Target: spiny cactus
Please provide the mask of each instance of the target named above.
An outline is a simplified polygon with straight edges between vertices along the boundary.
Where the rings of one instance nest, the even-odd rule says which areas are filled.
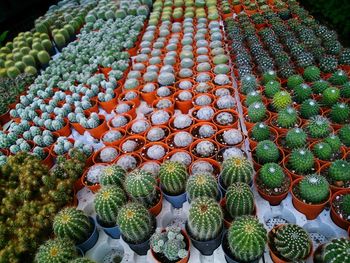
[[[277,125],[280,127],[285,128],[289,128],[294,127],[298,120],[298,115],[296,110],[295,109],[291,107],[286,107],[288,108],[283,109],[278,112],[277,119]]]
[[[297,75],[293,75],[289,77],[287,81],[287,86],[288,88],[293,90],[295,87],[303,83],[304,81],[302,77],[303,76]]]
[[[223,227],[223,213],[220,206],[214,199],[204,196],[196,199],[192,202],[189,210],[188,223],[188,229],[191,236],[195,239],[199,241],[207,241],[216,238],[221,231]]]
[[[61,263],[68,262],[72,260],[78,256],[74,245],[71,240],[67,239],[64,239],[59,238],[55,239],[51,239],[47,241],[42,245],[39,248],[35,256],[35,262],[38,263]]]
[[[276,80],[277,79],[277,75],[275,71],[271,70],[268,70],[270,71],[264,73],[262,77],[263,83],[265,83],[265,84],[269,82],[270,81]]]
[[[251,132],[251,138],[254,140],[259,142],[265,140],[269,139],[271,134],[269,126],[264,123],[260,122],[254,125]]]
[[[288,131],[285,138],[286,146],[291,149],[303,147],[306,144],[307,140],[307,134],[300,128],[295,128]]]
[[[341,88],[340,91],[341,97],[346,98],[350,98],[350,82],[345,83]]]
[[[283,183],[286,176],[281,166],[275,163],[268,163],[263,165],[261,169],[259,171],[259,177],[261,181],[264,185],[270,189],[279,188],[281,187]]]
[[[281,90],[281,84],[279,82],[275,80],[271,80],[265,84],[264,93],[268,98],[273,98],[274,95]]]
[[[248,93],[256,90],[257,88],[257,83],[256,78],[252,75],[246,75],[242,78],[241,83],[241,89],[244,94],[248,94]]]
[[[253,213],[254,207],[254,198],[253,194],[250,189],[249,185],[245,183],[237,182],[238,183],[234,183],[228,187],[226,194],[226,208],[232,218],[235,218],[244,215],[250,215]]]
[[[253,102],[248,108],[248,116],[250,121],[256,123],[254,122],[259,122],[264,120],[265,118],[266,120],[266,108],[262,102]]]
[[[332,156],[333,152],[331,147],[328,143],[324,142],[319,142],[313,146],[312,151],[317,158],[323,160],[329,160]]]
[[[326,139],[325,137],[324,141],[325,143],[329,144],[329,145],[331,148],[333,153],[337,153],[339,150],[341,146],[341,142],[340,138],[336,135],[334,134],[329,135]]]
[[[300,107],[300,113],[301,117],[307,119],[314,116],[318,115],[320,111],[320,107],[319,103],[315,100],[311,99],[308,99],[303,102]]]
[[[280,155],[279,150],[277,146],[274,142],[268,140],[264,140],[264,141],[259,142],[255,150],[255,153],[257,161],[261,164],[264,164],[270,162],[278,162]]]
[[[240,261],[245,262],[251,262],[261,257],[264,252],[267,239],[267,232],[263,225],[259,221],[258,219],[252,216],[243,216],[236,219],[229,229],[227,238],[230,250],[234,257]]]
[[[154,221],[147,209],[142,205],[138,203],[128,203],[122,207],[119,211],[117,219],[117,223],[123,235],[127,241],[136,244],[141,243],[145,241],[150,237],[154,230]]]
[[[340,96],[340,89],[339,89],[335,87],[328,87],[323,91],[322,96],[321,103],[326,106],[331,106],[337,102],[339,100]]]
[[[344,124],[340,130],[339,129],[338,135],[341,141],[345,146],[350,147],[350,124],[345,124],[345,126]]]
[[[251,163],[247,158],[242,156],[243,157],[232,157],[225,160],[222,164],[221,178],[225,186],[228,187],[232,184],[236,182],[243,182],[248,184],[251,182],[253,173],[254,172],[253,167]]]
[[[187,182],[186,191],[188,195],[190,200],[194,200],[196,198],[203,196],[207,196],[216,199],[218,195],[219,192],[216,178],[211,174],[207,173],[196,173],[198,174],[191,175],[188,180]]]
[[[100,183],[102,186],[111,185],[116,185],[121,187],[122,186],[126,176],[126,171],[121,167],[115,164],[112,164],[103,169],[101,174],[100,177]]]
[[[308,122],[306,126],[306,130],[311,137],[314,138],[324,138],[329,135],[330,131],[331,131],[330,124],[329,120],[325,117],[318,115],[317,116],[311,117]]]
[[[295,262],[304,259],[309,255],[311,248],[311,241],[309,236],[307,232],[301,227],[297,225],[293,224],[286,224],[281,226],[276,230],[273,242],[275,248],[281,256],[289,261]]]
[[[156,190],[157,182],[154,176],[150,173],[144,170],[136,169],[134,171],[130,172],[127,176],[125,180],[125,189],[128,194],[134,199],[144,204],[148,208],[154,205],[157,198],[157,194]]]
[[[127,202],[127,198],[123,190],[119,187],[115,185],[108,185],[102,187],[98,192],[95,197],[94,202],[95,210],[98,216],[100,217],[101,221],[109,225],[115,225],[120,207],[121,207]]]
[[[348,216],[350,215],[350,194],[346,194],[344,195],[343,195],[340,205],[340,207],[347,217]]]
[[[70,263],[94,263],[96,262],[88,258],[82,257],[78,257],[80,258],[77,258],[71,261],[68,262]]]
[[[336,57],[331,55],[325,55],[325,56],[321,58],[319,62],[319,66],[321,70],[323,73],[327,73],[334,72],[338,66],[338,61]]]
[[[291,105],[292,103],[292,99],[290,95],[287,91],[281,91],[279,92],[278,92],[274,95],[272,104],[275,110],[276,109],[278,111],[287,107]]]
[[[325,202],[328,199],[330,191],[329,189],[329,185],[325,177],[321,176],[317,174],[312,174],[304,177],[299,183],[298,188],[298,192],[302,200],[303,200],[307,203],[317,204]]]
[[[313,92],[310,86],[304,83],[295,87],[293,91],[293,98],[295,102],[301,103],[306,100],[310,98]]]
[[[188,176],[187,170],[186,168],[182,163],[170,161],[166,161],[160,166],[159,175],[161,183],[165,191],[170,194],[174,195],[178,195],[184,192],[185,191],[186,183]]]
[[[314,156],[311,151],[305,148],[301,148],[299,149],[294,149],[290,155],[289,157],[288,166],[291,170],[295,171],[295,173],[300,174],[306,174],[310,172],[314,166]]]
[[[305,67],[304,73],[303,75],[306,81],[310,82],[314,82],[320,79],[320,73],[321,73],[318,67],[314,66],[310,66],[306,68]]]
[[[55,217],[53,223],[53,228],[55,235],[61,238],[69,238],[77,244],[84,242],[91,234],[93,230],[93,225],[88,217],[83,213],[85,212],[72,207],[68,207],[61,210]]]
[[[255,91],[248,93],[246,97],[245,103],[248,107],[249,106],[254,103],[257,102],[261,102],[262,100],[262,96],[258,91]]]
[[[322,94],[324,91],[325,90],[329,87],[330,87],[330,84],[326,81],[321,79],[321,80],[314,82],[311,87],[312,87],[313,90],[315,94]]]
[[[337,263],[341,263],[348,262],[350,261],[350,257],[349,253],[350,249],[350,240],[342,237],[343,238],[339,238],[331,240],[330,242],[325,245],[323,252],[322,258],[323,262],[328,263],[328,262]]]
[[[337,160],[333,162],[332,162],[328,170],[328,175],[332,182],[342,181],[346,181],[345,182],[350,180],[350,164],[348,161],[344,160]]]
[[[350,114],[350,107],[345,103],[337,103],[333,105],[330,114],[330,118],[333,122],[338,123],[344,123],[349,120]]]
[[[337,70],[339,71],[334,72],[330,78],[328,80],[331,84],[336,85],[344,85],[348,80],[348,78],[347,73],[342,70]]]

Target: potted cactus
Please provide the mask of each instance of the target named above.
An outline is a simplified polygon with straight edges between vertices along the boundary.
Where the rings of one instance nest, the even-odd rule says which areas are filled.
[[[76,246],[84,252],[92,248],[96,243],[98,239],[99,235],[94,220],[90,217],[86,216],[83,211],[77,209],[72,207],[68,207],[61,210],[55,217],[53,223],[53,229],[56,236],[60,238],[66,238],[70,239],[74,242]]]
[[[69,239],[65,238],[58,238],[54,239],[51,239],[47,241],[39,247],[36,253],[35,258],[35,262],[39,263],[43,263],[66,262],[70,262],[77,258],[78,254],[73,242]]]
[[[186,166],[181,163],[172,161],[166,161],[161,164],[159,172],[160,183],[161,185],[161,189],[166,200],[171,203],[174,208],[181,208],[183,204],[186,200],[186,184],[188,176],[187,170]]]
[[[127,202],[127,198],[125,192],[119,186],[113,185],[108,185],[102,187],[97,193],[94,200],[94,204],[96,213],[97,214],[96,219],[98,225],[102,227],[106,234],[116,239],[120,237],[120,232],[119,228],[116,224],[118,213],[120,208]]]
[[[123,187],[123,185],[126,175],[126,171],[121,167],[115,164],[111,164],[111,165],[104,167],[104,168],[100,174],[99,182],[101,185],[102,186],[115,185],[121,187]]]
[[[193,200],[202,196],[207,196],[215,199],[220,202],[222,195],[218,187],[217,179],[211,174],[209,173],[197,173],[190,176],[187,182],[186,189],[187,195],[187,199],[189,203]]]
[[[303,177],[303,176],[314,172],[318,170],[318,163],[315,159],[313,154],[309,149],[305,148],[300,148],[292,150],[291,154],[286,157],[283,162],[284,167],[291,175],[294,180]]]
[[[269,232],[268,237],[268,243],[271,257],[274,262],[294,262],[302,260],[306,260],[311,255],[312,251],[312,242],[310,238],[308,233],[301,227],[297,225],[293,224],[285,224],[283,225],[279,225],[275,227]]]
[[[314,263],[325,263],[329,262],[340,263],[344,262],[349,259],[349,254],[348,252],[350,248],[350,240],[343,237],[339,238],[334,239],[327,243],[320,245],[316,250],[313,257]]]
[[[349,189],[337,191],[332,197],[331,202],[331,217],[334,223],[335,223],[340,227],[346,230],[349,228],[350,224],[350,193]]]
[[[350,184],[350,165],[349,161],[345,160],[342,160],[338,159],[340,160],[336,160],[333,162],[329,163],[322,166],[320,172],[322,175],[326,177],[330,185],[332,192],[334,193],[345,188],[348,188]]]
[[[258,219],[252,216],[243,216],[238,218],[235,222],[228,230],[224,235],[222,241],[222,248],[224,252],[226,261],[230,263],[253,263],[258,262],[262,256],[264,252],[267,239],[267,232],[263,225],[258,221]]]
[[[154,232],[156,223],[154,219],[144,206],[142,204],[130,202],[123,206],[119,211],[117,219],[117,223],[121,231],[123,240],[125,241],[134,252],[141,256],[146,255],[150,247],[150,238]]]
[[[297,210],[306,215],[307,219],[312,220],[316,218],[319,215],[330,200],[331,196],[329,185],[325,178],[317,174],[311,174],[313,175],[308,175],[303,178],[299,178],[293,182],[292,190],[291,191],[293,204]]]
[[[219,204],[212,198],[205,196],[199,197],[192,201],[189,211],[188,220],[186,224],[186,230],[190,237],[193,244],[200,252],[202,254],[206,256],[212,255],[215,249],[219,247],[221,240],[223,229],[223,213]]]

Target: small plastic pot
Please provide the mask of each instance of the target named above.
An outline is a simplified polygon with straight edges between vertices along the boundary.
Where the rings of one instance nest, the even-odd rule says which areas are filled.
[[[167,154],[168,154],[169,150],[169,148],[167,144],[160,142],[152,142],[147,144],[142,148],[141,153],[141,157],[142,157],[144,161],[157,161],[162,162]],[[155,146],[155,145],[159,145],[159,146],[163,147],[163,148],[165,152],[164,156],[159,159],[152,159],[152,158],[148,156],[147,152],[150,147]]]
[[[331,200],[330,205],[331,203],[331,209],[330,214],[332,219],[335,224],[342,228],[346,230],[348,230],[350,226],[350,221],[343,219],[336,211],[333,204],[334,200],[340,195],[350,194],[350,189],[346,189],[338,191],[332,196]]]
[[[156,187],[156,190],[159,194],[160,192],[160,197],[158,203],[156,204],[152,207],[148,209],[149,212],[156,217],[161,211],[162,209],[163,194],[159,187]]]
[[[93,225],[93,231],[90,236],[87,240],[81,243],[76,245],[76,247],[77,247],[83,251],[84,253],[93,247],[97,242],[99,237],[99,233],[97,230],[96,224],[93,218],[89,217],[90,220]]]
[[[189,132],[191,133],[194,139],[213,139],[218,130],[217,126],[212,123],[208,122],[202,122],[198,123],[194,124],[196,125],[192,125]],[[202,125],[207,125],[212,127],[215,132],[212,136],[206,138],[202,137],[200,137],[199,132],[200,127],[204,126]]]
[[[50,151],[48,150],[50,149],[45,148],[44,150],[46,154],[47,154],[45,159],[42,160],[42,163],[48,167],[51,168],[54,164],[53,158]]]
[[[252,134],[251,134],[253,127],[252,128],[248,130],[248,138],[250,146],[251,149],[256,148],[256,147],[258,143],[258,142],[252,139]],[[270,138],[270,140],[274,142],[276,145],[277,143],[277,139],[278,141],[279,136],[278,132],[273,128],[269,126],[269,129],[271,133],[273,138]]]
[[[85,128],[82,126],[77,122],[70,122],[71,126],[81,135],[83,135],[85,131]]]
[[[110,227],[105,227],[101,221],[98,215],[96,217],[96,221],[99,227],[101,227],[106,234],[114,239],[119,239],[121,234],[120,230],[118,225],[117,225]]]
[[[103,163],[105,163],[100,159],[100,155],[101,151],[107,148],[114,148],[118,153],[117,157],[113,159],[110,163],[112,163],[119,157],[120,153],[119,149],[117,147],[107,146],[105,147],[103,147],[93,154],[93,159],[92,159],[94,164]]]
[[[220,131],[220,129],[231,128],[239,128],[239,122],[238,113],[236,111],[232,110],[220,110],[215,113],[213,117],[213,123],[217,126]],[[216,118],[220,113],[224,113],[222,112],[227,112],[231,114],[233,118],[233,123],[227,124],[228,125],[223,125],[217,122]]]
[[[179,195],[173,195],[167,194],[164,190],[162,186],[161,189],[161,190],[165,199],[170,203],[171,203],[172,206],[177,209],[182,208],[184,202],[186,202],[186,192],[183,193]]]
[[[174,133],[170,133],[170,136],[169,134],[165,141],[166,145],[168,145],[170,149],[177,149],[188,150],[188,147],[189,149],[191,143],[188,145],[184,147],[179,147],[175,145],[174,138],[177,133],[180,133],[178,132],[172,132]],[[191,139],[194,141],[194,138]]]
[[[209,139],[204,139],[206,140],[197,140],[191,143],[189,149],[190,153],[194,156],[195,159],[202,158],[212,158],[216,155],[220,148],[218,144],[218,143],[213,140]],[[210,156],[202,156],[198,155],[196,151],[196,147],[198,143],[203,142],[203,141],[207,141],[211,142],[214,146],[215,148],[213,152]]]
[[[99,106],[104,109],[107,113],[111,113],[118,103],[117,97],[115,94],[114,96],[111,100],[104,102],[98,101]]]
[[[123,139],[124,141],[124,139],[126,135],[126,133],[124,129],[120,129],[114,128],[112,131],[115,130],[120,132],[122,134],[122,138],[119,139],[115,141],[110,142],[104,141],[103,142],[103,138],[109,131],[110,133],[111,130],[109,130],[104,133],[101,137],[102,142],[107,146],[113,146],[118,147],[120,144]]]
[[[116,116],[121,115],[119,116],[124,116],[128,120],[127,124],[126,124],[123,126],[118,127],[114,127],[112,124],[112,120],[113,118],[110,119],[107,123],[108,128],[111,129],[124,129],[124,131],[127,125],[132,119],[132,117],[128,114],[119,114]]]
[[[137,108],[140,104],[140,95],[139,91],[135,90],[129,90],[122,92],[118,97],[118,101],[122,102],[126,102],[129,101],[135,103],[135,105]],[[126,100],[125,97],[125,96],[128,92],[132,92],[131,91],[136,93],[137,95],[134,99],[130,100]]]

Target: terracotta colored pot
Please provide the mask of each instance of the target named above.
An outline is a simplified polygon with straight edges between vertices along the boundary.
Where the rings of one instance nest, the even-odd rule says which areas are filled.
[[[237,5],[233,5],[234,12],[237,14],[239,14],[242,10],[243,9],[241,4]]]
[[[258,143],[258,142],[253,140],[252,138],[252,134],[251,134],[253,127],[248,130],[248,138],[250,146],[251,149],[256,148],[256,147]],[[279,137],[279,136],[277,131],[273,128],[269,126],[270,131],[273,135],[273,141],[271,137],[270,141],[271,139],[276,145]]]
[[[193,99],[193,104],[195,107],[200,106],[211,106],[212,104],[215,100],[215,96],[209,93],[195,93],[198,94],[194,96]],[[211,101],[208,105],[197,105],[195,102],[197,98],[202,96],[205,95],[209,97],[210,97]]]
[[[46,148],[44,148],[44,150],[47,155],[45,159],[43,160],[42,161],[43,164],[50,168],[53,167],[54,163],[50,150]]]
[[[169,147],[165,143],[159,142],[151,142],[153,143],[149,143],[144,146],[141,151],[141,156],[144,161],[150,161],[152,160],[162,162],[169,151]],[[163,157],[159,159],[150,159],[152,158],[147,155],[147,150],[152,146],[153,146],[156,145],[162,146],[165,151],[165,153]]]
[[[336,198],[341,195],[350,194],[350,189],[344,189],[338,191],[332,196],[330,204],[331,204],[331,210],[330,214],[332,219],[335,224],[342,228],[346,230],[348,230],[350,226],[350,221],[344,219],[336,212],[334,208],[333,203]]]
[[[101,137],[101,139],[106,146],[114,146],[118,147],[123,139],[125,138],[126,134],[125,130],[123,129],[119,129],[115,128],[111,130],[107,130],[106,133],[105,131]],[[115,141],[111,142],[103,141],[104,136],[109,132],[114,130],[115,131],[119,131],[122,135],[123,136],[119,139]]]
[[[0,116],[0,122],[3,126],[4,125],[11,120],[9,112],[10,112],[9,109],[8,111],[1,115]]]
[[[81,135],[83,135],[85,131],[85,128],[78,123],[79,122],[73,123],[75,122],[70,122],[71,126]]]
[[[177,153],[186,153],[190,155],[191,157],[191,164],[193,161],[193,157],[189,152],[188,150],[180,149],[175,149],[171,150],[170,148],[170,152],[165,156],[164,161],[170,160],[173,155]]]
[[[113,98],[109,101],[104,102],[98,101],[99,106],[104,109],[107,113],[111,113],[118,103],[117,97],[115,94],[114,98]]]
[[[199,158],[194,162],[192,162],[189,168],[189,173],[192,174],[193,174],[193,170],[192,172],[193,166],[196,162],[203,161],[207,162],[211,164],[214,170],[212,174],[216,177],[218,177],[221,171],[221,167],[220,163],[213,159],[209,158]]]
[[[134,153],[128,153],[122,154],[118,157],[117,158],[115,162],[114,160],[114,164],[117,164],[120,159],[124,156],[129,155],[127,156],[131,156],[135,158],[137,162],[136,167],[132,169],[126,169],[128,173],[129,172],[137,168],[141,165],[142,161],[142,160],[141,156],[137,153],[133,152]]]
[[[289,173],[285,173],[285,174],[289,179],[289,185],[288,190],[284,193],[277,195],[269,195],[267,194],[263,191],[261,189],[257,183],[257,176],[259,176],[259,173],[255,173],[257,174],[254,177],[254,183],[258,191],[259,195],[270,203],[270,205],[275,206],[280,204],[287,196],[291,189],[292,185],[292,179]]]
[[[152,105],[153,102],[156,98],[156,90],[154,90],[154,91],[146,93],[141,91],[140,93],[142,98],[148,105]]]
[[[106,123],[105,116],[103,115],[99,115],[100,123],[100,125],[98,127],[90,129],[86,129],[86,131],[88,131],[92,137],[97,138],[95,139],[100,139],[103,134],[108,130],[107,121]]]
[[[108,76],[109,72],[113,69],[111,67],[103,68],[105,67],[100,67],[100,71],[103,75],[104,73],[105,78],[109,79],[108,78]]]
[[[302,213],[306,216],[308,220],[312,220],[317,218],[319,214],[323,211],[326,205],[327,205],[331,198],[331,191],[329,191],[329,195],[328,199],[324,202],[320,204],[309,204],[304,202],[296,197],[293,191],[294,188],[299,184],[302,179],[303,178],[296,179],[298,180],[293,181],[291,190],[292,200],[294,206],[298,211]]]
[[[128,51],[129,54],[132,58],[132,56],[136,56],[137,55],[138,47],[132,47],[134,48],[130,48]]]
[[[192,94],[192,98],[190,100],[186,101],[181,101],[178,97],[178,96],[181,92],[185,92],[182,90],[178,90],[174,95],[175,101],[175,105],[176,109],[179,109],[183,114],[187,114],[189,111],[193,106],[193,102],[192,102],[194,95],[191,91],[187,91],[190,92]]]
[[[222,134],[227,131],[232,130],[232,128],[226,128],[224,129],[220,129],[215,135],[215,140],[219,145],[220,147],[225,148],[223,147],[234,146],[240,148],[241,148],[244,143],[245,139],[245,137],[243,133],[241,131],[242,139],[239,143],[238,143],[234,145],[230,145],[224,142],[219,140],[222,139]]]
[[[122,149],[124,143],[129,140],[132,140],[138,143],[138,145],[134,151],[132,152],[141,152],[146,143],[146,140],[144,136],[137,135],[133,135],[131,136],[126,136],[120,143],[120,151],[124,153],[126,153],[128,152],[124,152]]]
[[[149,212],[156,217],[160,212],[161,212],[162,208],[163,195],[159,187],[156,187],[156,191],[160,194],[160,197],[158,203],[156,204],[152,207],[148,209]]]
[[[93,159],[92,159],[94,164],[101,163],[105,163],[100,159],[100,155],[101,151],[107,148],[113,148],[118,151],[118,156],[108,163],[113,163],[118,157],[120,155],[120,151],[117,147],[107,146],[105,147],[103,147],[93,154]]]
[[[177,131],[179,132],[174,132],[169,134],[165,141],[166,145],[171,149],[180,149],[185,150],[189,149],[190,144],[185,147],[179,147],[175,145],[174,140],[175,135],[181,132],[182,131]],[[194,142],[194,138],[192,138],[193,140]]]
[[[128,102],[126,101],[134,102],[134,103],[137,108],[140,104],[140,92],[136,90],[129,90],[125,91],[120,94],[119,93],[118,100],[120,102]],[[137,95],[134,99],[130,100],[126,100],[125,97],[125,95],[129,92],[135,92]]]
[[[134,120],[128,123],[125,130],[126,130],[127,134],[132,136],[133,135],[145,136],[145,135],[152,126],[150,122],[146,119],[134,119]],[[138,121],[142,121],[148,124],[148,128],[144,131],[140,133],[134,133],[132,130],[132,125],[136,122],[140,122]]]
[[[64,120],[65,122],[65,126],[62,128],[56,131],[55,132],[59,134],[61,136],[63,136],[68,137],[71,133],[71,131],[68,119],[66,118]]]
[[[222,129],[229,128],[227,127],[234,128],[239,128],[239,120],[238,116],[239,116],[237,112],[233,110],[220,110],[215,113],[213,117],[213,123],[217,126],[219,130]],[[223,112],[228,112],[232,115],[234,120],[233,123],[226,125],[219,124],[216,120],[217,115]]]
[[[192,135],[194,139],[213,139],[218,130],[217,126],[210,122],[199,122],[201,123],[197,123],[191,126],[190,131],[189,131]],[[205,138],[200,137],[198,133],[199,129],[204,125],[207,125],[212,127],[215,132],[211,137]]]
[[[122,129],[126,130],[125,129],[127,125],[126,123],[124,126],[118,127],[114,127],[112,124],[112,119],[114,118],[111,118],[107,123],[108,128],[111,129]],[[132,117],[128,114],[123,113],[125,114],[120,114],[116,115],[116,116],[120,115],[125,116],[128,120],[127,124],[128,123],[132,120]]]
[[[211,139],[207,139],[203,140],[197,140],[190,144],[189,150],[191,155],[193,155],[194,159],[203,158],[212,158],[216,155],[220,148],[218,144],[218,143]],[[204,141],[208,141],[212,143],[215,147],[214,152],[209,156],[201,156],[197,155],[196,150],[195,150],[198,143],[202,142]]]

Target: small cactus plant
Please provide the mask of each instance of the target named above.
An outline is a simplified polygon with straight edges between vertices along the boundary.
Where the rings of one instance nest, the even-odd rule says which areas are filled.
[[[259,142],[265,140],[269,139],[271,134],[269,126],[264,123],[260,122],[261,123],[256,123],[253,127],[251,131],[251,136],[254,140]]]
[[[194,200],[194,199],[202,196],[206,196],[216,199],[219,193],[219,192],[216,178],[211,174],[207,173],[196,173],[198,174],[191,175],[188,180],[187,182],[186,191],[190,200]]]
[[[111,185],[116,185],[122,187],[124,181],[126,176],[126,171],[121,167],[115,164],[112,164],[103,169],[101,174],[100,177],[100,181],[99,181],[102,186]]]
[[[286,91],[282,91],[278,92],[274,95],[272,104],[273,104],[274,109],[275,109],[278,111],[282,109],[286,108],[292,104],[292,99],[290,94]]]
[[[295,109],[291,107],[287,107],[287,108],[280,110],[277,115],[277,119],[276,121],[278,126],[284,128],[289,128],[294,127],[298,120],[298,115],[296,110]]]
[[[302,77],[303,76],[297,75],[293,75],[289,77],[287,81],[287,86],[289,89],[293,89],[297,86],[303,83],[304,81]]]
[[[300,128],[295,128],[288,131],[285,138],[285,142],[286,146],[292,149],[303,147],[305,144],[306,146],[307,138],[307,134]]]
[[[258,122],[263,121],[266,117],[266,108],[262,102],[253,102],[248,108],[248,116],[250,121],[255,123]]]
[[[189,210],[188,223],[188,229],[191,236],[195,239],[199,241],[206,241],[211,240],[217,237],[220,233],[223,227],[223,213],[220,206],[214,199],[204,196],[196,199],[192,202]]]
[[[188,176],[187,169],[186,171],[186,166],[181,163],[177,162],[170,161],[166,161],[160,166],[159,175],[162,186],[165,191],[170,194],[174,195],[178,195],[184,192],[186,187],[186,183]]]
[[[143,242],[150,238],[154,230],[154,221],[147,209],[142,205],[138,203],[128,203],[122,207],[119,211],[117,219],[117,223],[124,237],[127,241],[131,243],[138,244]]]
[[[330,114],[330,118],[333,122],[342,124],[348,121],[350,116],[350,107],[345,103],[337,103],[332,106]]]
[[[313,146],[312,151],[317,158],[323,160],[329,160],[332,156],[333,152],[331,147],[328,143],[324,142],[319,142]]]
[[[341,146],[341,142],[340,138],[336,135],[334,134],[329,135],[326,139],[325,137],[324,141],[325,143],[329,144],[331,148],[333,153],[337,153],[339,150]]]
[[[232,218],[235,218],[244,215],[250,215],[253,213],[254,209],[254,198],[253,194],[250,189],[249,185],[245,183],[238,182],[231,185],[230,186],[227,190],[226,195],[226,208]]]
[[[56,236],[62,238],[69,238],[77,244],[84,242],[91,234],[93,230],[93,225],[88,217],[83,213],[85,212],[72,207],[68,207],[61,210],[55,217],[53,223],[53,229]]]
[[[338,131],[338,135],[341,141],[345,146],[350,147],[350,124],[346,124],[344,125],[343,125],[341,129]]]
[[[299,193],[301,199],[306,201],[306,203],[319,204],[325,202],[328,198],[330,193],[329,186],[328,182],[327,182],[326,178],[316,174],[312,174],[304,177],[299,183],[297,187],[298,187],[298,195]]]
[[[323,116],[317,115],[318,116],[311,117],[309,121],[306,126],[306,130],[311,137],[314,138],[324,138],[328,136],[331,130],[329,120]]]
[[[264,185],[269,189],[280,188],[282,185],[286,176],[281,166],[275,163],[268,163],[263,165],[261,169],[259,171],[259,177],[263,185]]]
[[[350,181],[350,164],[348,161],[344,160],[337,160],[333,162],[332,162],[328,170],[328,176],[332,183],[340,181],[341,182],[345,182]]]
[[[228,187],[234,183],[239,182],[243,182],[248,184],[251,182],[253,173],[254,172],[253,167],[250,161],[245,157],[233,157],[226,159],[222,164],[221,179],[225,186]]]
[[[259,142],[255,150],[255,153],[257,161],[261,164],[264,164],[270,162],[278,162],[280,155],[279,150],[277,146],[274,142],[268,140],[264,140],[264,141]]]
[[[308,99],[303,102],[302,103],[300,107],[300,114],[302,118],[308,119],[319,114],[320,110],[320,106],[318,102],[317,101],[312,99]]]
[[[326,106],[331,106],[337,102],[340,97],[340,89],[339,89],[335,87],[329,87],[325,89],[322,94],[322,98],[321,103]]]
[[[350,214],[350,194],[346,194],[342,196],[342,199],[340,205],[341,210],[344,212],[345,216],[349,216]]]
[[[349,253],[350,247],[350,240],[345,238],[337,238],[330,241],[330,242],[326,244],[323,250],[322,258],[322,262],[329,263],[327,262],[337,263],[341,263],[348,262],[350,259]]]
[[[231,226],[228,231],[227,237],[229,246],[229,248],[235,259],[239,260],[241,262],[251,262],[256,260],[261,257],[264,252],[267,239],[267,232],[263,225],[258,221],[258,219],[252,216],[242,216],[236,220]]]
[[[35,262],[38,263],[47,263],[68,262],[72,260],[78,256],[74,245],[71,240],[67,239],[64,239],[58,238],[56,239],[49,240],[44,243],[44,244],[40,246],[35,256]]]
[[[311,151],[305,148],[300,148],[298,149],[294,149],[290,155],[289,157],[288,164],[288,168],[294,171],[295,173],[300,174],[306,174],[310,172],[314,166],[315,160],[314,161],[314,156]]]

